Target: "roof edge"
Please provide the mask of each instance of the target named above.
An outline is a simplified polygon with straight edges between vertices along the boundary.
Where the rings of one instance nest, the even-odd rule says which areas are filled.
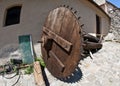
[[[116,8],[120,9],[120,8],[108,1],[107,2],[107,3],[115,7]]]
[[[92,0],[88,0],[89,2],[93,4],[100,10],[110,19],[111,19],[109,15],[96,3]]]

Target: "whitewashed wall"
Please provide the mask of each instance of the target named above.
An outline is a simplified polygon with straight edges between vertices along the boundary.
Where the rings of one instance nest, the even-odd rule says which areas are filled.
[[[31,34],[33,39],[34,44],[36,44],[40,39],[41,34],[42,30],[42,27],[49,12],[54,9],[60,6],[61,5],[68,5],[73,8],[73,12],[74,11],[76,10],[77,12],[76,16],[78,17],[81,16],[81,19],[79,20],[80,24],[84,24],[84,30],[88,33],[96,33],[96,14],[97,14],[101,17],[102,17],[104,24],[102,24],[104,28],[101,28],[102,32],[105,34],[107,34],[109,27],[109,18],[102,12],[92,4],[86,0],[1,0],[0,3],[0,48],[1,48],[6,45],[14,44],[18,44],[18,36],[21,35]],[[21,11],[20,24],[17,24],[4,27],[3,25],[4,23],[5,13],[6,9],[15,5],[21,5],[22,7]]]

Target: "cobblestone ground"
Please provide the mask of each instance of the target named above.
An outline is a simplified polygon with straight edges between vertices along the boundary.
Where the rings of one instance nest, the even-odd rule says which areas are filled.
[[[94,58],[92,59],[89,57],[88,57],[83,60],[81,60],[78,66],[78,70],[77,68],[75,72],[71,77],[73,77],[68,80],[64,80],[62,81],[55,78],[49,73],[47,69],[45,69],[50,86],[120,86],[120,43],[112,42],[103,42],[103,48],[99,51],[97,53],[93,54]]]
[[[86,57],[85,59],[80,61],[78,67],[75,71],[70,77],[69,79],[60,81],[62,80],[57,79],[51,75],[47,69],[45,68],[46,75],[48,80],[47,86],[120,86],[120,43],[112,42],[111,43],[109,39],[109,42],[103,42],[103,48],[99,51],[97,53],[93,54],[93,59],[89,58],[91,57]],[[21,75],[20,79],[16,85],[14,86],[35,86],[34,78],[33,74],[29,75]],[[1,76],[0,77],[0,86],[10,86],[15,83],[18,78],[18,76],[15,77],[15,78],[8,80],[10,79],[6,79]],[[38,45],[35,45],[35,50],[37,58],[38,57],[40,57],[40,44],[36,44]],[[15,57],[17,52],[15,52],[11,54],[15,54]],[[10,53],[10,55],[9,58],[11,55]],[[2,57],[1,60],[2,62]],[[6,61],[5,58],[4,60]],[[19,54],[18,55],[19,57]]]
[[[22,74],[20,75],[20,79],[18,75],[11,79],[6,79],[5,77],[6,77],[8,78],[14,75],[14,74],[11,74],[11,75],[6,75],[5,77],[0,76],[0,86],[35,86],[34,75],[32,74],[31,75],[24,75]],[[19,81],[18,78],[19,78]],[[17,80],[18,80],[18,81]]]

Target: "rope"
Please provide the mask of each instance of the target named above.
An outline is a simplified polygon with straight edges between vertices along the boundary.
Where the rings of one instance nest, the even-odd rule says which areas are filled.
[[[21,74],[21,72],[19,72],[19,69],[17,69],[15,75],[14,75],[10,77],[5,77],[5,70],[2,76],[6,79],[11,79],[18,75],[19,75],[17,81],[12,85],[10,86],[15,86],[18,82],[20,78]]]
[[[17,80],[12,86],[15,86],[18,82],[19,81],[21,76],[21,71]]]
[[[5,75],[2,76],[7,79],[11,79],[18,75],[17,71],[16,74],[10,77],[5,77]]]

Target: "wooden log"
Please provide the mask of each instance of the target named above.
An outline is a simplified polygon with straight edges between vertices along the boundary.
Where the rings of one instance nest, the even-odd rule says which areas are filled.
[[[46,86],[45,83],[45,82],[43,78],[41,66],[40,67],[39,61],[35,61],[37,62],[34,62],[34,74],[35,82],[37,86]]]
[[[101,49],[102,48],[102,44],[100,43],[88,42],[84,42],[83,47],[85,50],[90,50],[97,49]]]
[[[82,37],[84,37],[84,41],[87,40],[91,42],[92,42],[98,43],[99,42],[99,38],[93,36],[88,34],[87,34]]]

